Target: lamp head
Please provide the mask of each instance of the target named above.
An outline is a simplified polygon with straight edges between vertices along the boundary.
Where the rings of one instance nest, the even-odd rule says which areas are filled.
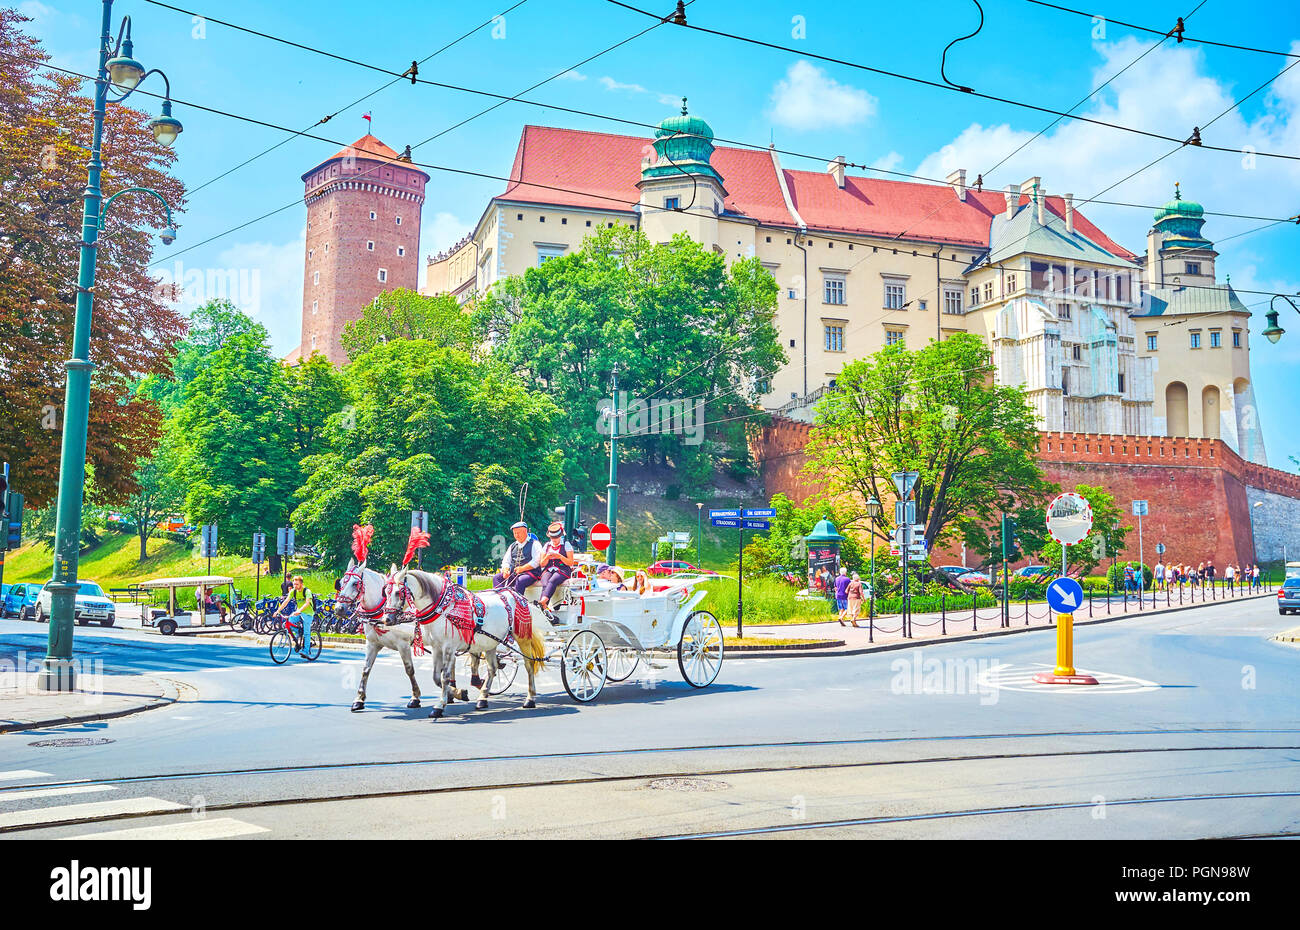
[[[164,245],[170,245],[177,239],[177,232],[176,227],[172,224],[168,224],[160,234],[160,239]]]
[[[151,121],[149,125],[158,143],[165,146],[171,146],[183,129],[182,123],[171,115],[171,101],[168,99],[163,102],[162,115]]]
[[[1262,333],[1270,342],[1276,344],[1284,334],[1285,330],[1278,324],[1278,312],[1275,310],[1270,310],[1266,315],[1267,326]]]
[[[141,63],[131,57],[130,44],[128,40],[124,50],[124,54],[106,61],[106,65],[111,83],[123,92],[129,92],[137,86],[143,77],[145,70]]]

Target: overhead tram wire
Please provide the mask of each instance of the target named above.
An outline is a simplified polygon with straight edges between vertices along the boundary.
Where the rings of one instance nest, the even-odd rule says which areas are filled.
[[[512,96],[456,84],[434,81],[416,76],[414,83],[476,95],[490,97],[505,102],[514,102],[549,110],[597,119],[652,130],[659,129],[658,124],[625,118],[582,109],[569,107],[533,100],[524,99],[520,96],[524,91]],[[288,45],[292,47],[315,52],[319,54],[392,76],[397,79],[409,79],[409,70],[400,73],[377,65],[311,47],[295,41],[261,31],[218,20],[212,20],[266,39]],[[730,145],[734,145],[759,151],[773,151],[778,154],[820,162],[830,161],[830,157],[779,148],[771,145],[762,145],[741,140],[730,139],[718,136],[713,136],[711,141]],[[945,179],[940,179],[898,170],[882,168],[858,162],[846,161],[845,168],[851,168],[943,186],[947,186],[949,182]],[[1092,202],[1103,205],[1114,206],[1152,211],[1159,209],[1156,205],[1138,204],[1119,201],[1111,201],[1093,200]],[[1207,210],[1204,215],[1211,216],[1269,221],[1280,218],[1238,214]],[[294,132],[284,127],[273,127],[288,132]],[[258,121],[258,125],[269,126],[272,124]],[[159,3],[170,9],[181,9],[168,5]],[[224,113],[222,115],[240,118],[234,114]],[[332,117],[327,117],[323,120],[318,121],[317,125],[326,121]],[[682,137],[691,137],[690,133],[682,133]],[[521,4],[517,3],[505,13]],[[203,16],[203,14],[195,13],[191,15]],[[425,62],[433,55],[424,58]],[[295,135],[303,135],[306,133],[300,132]],[[158,2],[158,0],[149,0],[149,2]],[[64,72],[72,75],[76,72]],[[359,100],[348,106],[354,106]],[[443,48],[450,47],[454,42]],[[476,115],[482,115],[486,110]],[[198,106],[194,104],[186,104],[192,106]],[[222,111],[209,111],[219,113]],[[582,63],[573,67],[579,67]]]
[[[300,132],[291,135],[186,192],[189,196],[226,177],[315,128],[328,122],[335,117],[378,94],[404,79],[404,75],[396,75],[388,82],[317,120]],[[518,0],[514,4],[494,17],[481,23],[417,62],[417,66],[423,64],[467,38],[479,30],[522,5],[528,0]],[[150,3],[234,28],[260,35],[264,35],[242,27],[185,10],[154,0],[145,0]]]
[[[1127,22],[1097,13],[1091,13],[1039,0],[1026,0],[1030,3],[1064,12],[1087,17],[1094,20],[1098,19],[1138,31],[1159,35],[1177,34],[1177,42],[1189,42],[1283,57],[1300,58],[1297,54],[1230,43],[1185,35],[1176,25],[1173,33],[1165,33],[1156,28]]]
[[[1040,112],[1170,142],[1180,143],[1184,141],[1172,136],[1075,114],[1014,99],[953,86],[919,77],[781,45],[738,34],[712,29],[691,23],[680,23],[681,27],[715,36],[818,60],[951,92]],[[1239,154],[1241,149],[1198,143],[1198,147],[1205,150]],[[1256,152],[1256,156],[1300,161],[1300,156],[1268,152]],[[656,15],[618,0],[606,0],[610,3],[650,17]]]

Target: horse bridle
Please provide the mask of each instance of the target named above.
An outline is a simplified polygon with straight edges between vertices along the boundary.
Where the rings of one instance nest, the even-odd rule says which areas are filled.
[[[336,599],[336,603],[341,603],[346,607],[354,606],[356,616],[364,622],[377,623],[377,619],[384,610],[387,604],[389,590],[392,584],[391,579],[387,580],[382,592],[382,598],[378,606],[373,609],[366,608],[360,602],[364,592],[364,570],[361,565],[350,569],[343,575],[340,587],[340,596]],[[350,597],[343,596],[342,588],[350,577],[358,579],[358,594]]]

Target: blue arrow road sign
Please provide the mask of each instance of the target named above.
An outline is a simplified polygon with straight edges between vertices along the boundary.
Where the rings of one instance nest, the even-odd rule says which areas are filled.
[[[743,522],[745,529],[760,530],[765,531],[770,529],[770,523],[765,520],[759,520],[745,519]]]
[[[737,518],[711,517],[711,525],[718,527],[740,528],[741,520]]]
[[[713,518],[739,518],[741,514],[740,510],[730,509],[712,510],[711,508],[710,513],[711,520]]]
[[[743,511],[744,518],[757,518],[759,519],[772,518],[776,516],[776,510],[773,508],[748,508]]]
[[[1046,593],[1048,602],[1052,611],[1059,613],[1073,613],[1082,605],[1084,598],[1083,590],[1078,581],[1067,577],[1061,577],[1054,580],[1048,587]]]

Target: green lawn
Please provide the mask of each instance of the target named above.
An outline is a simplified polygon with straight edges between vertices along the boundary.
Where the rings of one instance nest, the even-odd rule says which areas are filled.
[[[651,544],[661,536],[671,531],[686,532],[692,537],[690,549],[678,550],[676,558],[696,564],[697,509],[694,502],[689,500],[672,501],[644,495],[624,493],[619,496],[618,541],[618,562],[625,567],[642,567],[650,564]],[[705,500],[703,510],[702,567],[721,572],[734,567],[738,560],[738,531],[712,528],[709,524],[708,512],[711,508],[724,509],[767,506],[767,500],[757,499],[736,502],[729,500]],[[589,526],[605,520],[606,512],[603,503],[588,502],[584,505],[583,514]],[[673,558],[664,552],[660,559]],[[752,534],[746,533],[747,542]]]

